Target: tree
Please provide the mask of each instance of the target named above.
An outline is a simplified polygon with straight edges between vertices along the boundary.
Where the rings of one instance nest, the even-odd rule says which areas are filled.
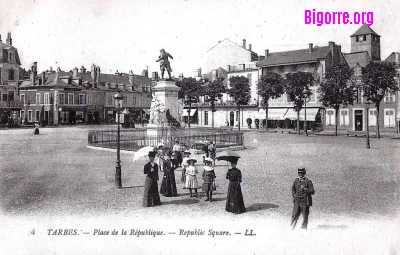
[[[312,86],[313,80],[314,82],[313,74],[308,72],[302,72],[298,71],[300,72],[286,74],[286,78],[284,82],[285,84],[285,91],[294,105],[294,109],[297,113],[297,134],[300,134],[300,112],[306,99],[312,94],[309,87]]]
[[[251,97],[250,92],[250,90],[249,79],[243,76],[231,76],[229,80],[230,85],[230,89],[228,89],[228,94],[233,97],[237,107],[239,113],[238,116],[238,126],[240,132],[240,106],[243,105],[247,105]]]
[[[181,81],[177,81],[176,84],[180,89],[178,92],[178,99],[182,99],[184,102],[184,104],[189,106],[188,113],[188,126],[190,129],[190,114],[192,106],[192,104],[199,102],[199,97],[201,93],[202,88],[201,87],[201,81],[196,81],[196,79],[192,78],[185,78]]]
[[[270,98],[275,99],[281,96],[284,92],[284,87],[282,82],[283,78],[280,74],[272,72],[268,72],[261,76],[261,77],[257,85],[258,94],[260,95],[263,100],[262,101],[262,106],[266,111],[266,123],[265,128],[267,132],[268,126],[267,128],[268,121],[267,123],[268,117],[268,102]]]
[[[205,96],[205,102],[210,102],[211,109],[212,113],[212,126],[214,129],[214,113],[216,110],[215,106],[215,102],[222,98],[223,94],[226,90],[225,86],[223,84],[220,80],[216,80],[214,81],[209,83],[205,86],[203,88],[202,95]]]
[[[364,95],[368,101],[374,103],[377,110],[376,126],[377,126],[376,132],[376,136],[380,139],[379,116],[380,103],[387,92],[390,93],[394,93],[399,89],[395,81],[396,70],[394,65],[390,63],[380,62],[372,62],[362,69],[362,78]]]
[[[351,78],[353,74],[353,69],[348,68],[348,65],[343,64],[339,64],[332,67],[326,74],[325,78],[322,82],[319,89],[320,96],[319,100],[324,106],[336,109],[335,110],[335,134],[337,137],[338,121],[338,115],[340,106],[343,105],[344,107],[348,105],[353,105],[354,101],[356,97],[357,90],[355,86],[354,82]]]

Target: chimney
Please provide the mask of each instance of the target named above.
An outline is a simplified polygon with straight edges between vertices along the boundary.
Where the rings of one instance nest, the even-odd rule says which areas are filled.
[[[309,43],[309,52],[310,54],[313,50],[313,44],[311,43]]]
[[[93,64],[92,63],[91,70],[91,79],[92,77],[93,81],[96,81],[96,74],[97,76],[96,70],[96,66]]]
[[[99,66],[97,66],[96,71],[97,72],[96,77],[96,83],[99,84],[100,84],[100,74],[101,70]]]
[[[46,76],[45,77],[45,72],[42,72],[42,76],[41,74],[42,78],[42,85],[44,85],[45,84],[45,80]]]
[[[6,43],[12,46],[12,43],[11,32],[8,32],[7,36]]]
[[[144,69],[142,72],[142,76],[148,77],[148,70]]]
[[[341,45],[337,45],[339,54],[341,53]]]
[[[231,70],[230,71],[231,67],[230,65],[227,65],[227,71],[230,72]]]
[[[117,75],[117,76],[121,74],[118,72],[120,71],[116,70],[115,75]]]
[[[1,33],[0,36],[0,42],[2,42],[1,37]]]
[[[217,70],[212,70],[212,74],[211,81],[215,81],[217,78]]]
[[[52,66],[50,66],[49,71],[51,74],[53,71],[53,70]]]
[[[183,79],[184,75],[182,74],[179,75],[179,80],[182,81],[183,81]]]
[[[80,70],[82,74],[83,72],[83,74],[86,73],[86,70],[84,66],[81,66]]]
[[[199,66],[198,71],[198,75],[196,76],[201,77],[202,77],[202,70]]]
[[[332,63],[333,65],[336,64],[336,60],[335,47],[335,43],[331,41],[329,43],[329,48],[331,52],[332,59]]]
[[[78,69],[79,68],[75,67],[73,69],[73,78],[79,77],[78,76]]]
[[[266,59],[269,55],[269,49],[266,49],[265,52],[265,57]]]
[[[31,84],[34,85],[35,85],[35,83],[37,75],[37,62],[33,62],[33,64],[31,68]]]
[[[249,51],[252,51],[252,46],[253,45],[249,44]]]
[[[243,48],[246,49],[246,39],[243,39]]]
[[[134,83],[134,75],[131,69],[129,72],[129,76],[128,80],[129,78],[129,82],[132,86]]]

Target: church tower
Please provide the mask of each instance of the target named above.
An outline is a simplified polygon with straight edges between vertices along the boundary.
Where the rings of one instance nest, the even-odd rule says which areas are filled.
[[[351,35],[351,53],[366,51],[367,51],[372,61],[379,61],[381,60],[380,49],[380,38],[381,36],[379,35],[369,27],[365,24],[363,24],[355,33]]]

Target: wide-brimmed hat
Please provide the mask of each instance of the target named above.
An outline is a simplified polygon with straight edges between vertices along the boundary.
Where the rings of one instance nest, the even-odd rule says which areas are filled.
[[[151,151],[148,153],[149,158],[150,157],[155,157],[156,153],[157,152]]]
[[[196,159],[192,158],[191,158],[186,161],[189,163],[191,162],[189,161],[194,161],[195,164],[197,161]]]
[[[303,166],[302,168],[298,168],[297,172],[298,170],[298,173],[305,173],[306,171],[306,170]]]
[[[213,159],[209,157],[207,157],[202,160],[212,163],[213,161]]]
[[[182,153],[187,154],[191,154],[190,150],[186,150]]]

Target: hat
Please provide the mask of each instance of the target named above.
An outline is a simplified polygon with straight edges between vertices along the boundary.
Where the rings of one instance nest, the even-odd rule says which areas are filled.
[[[187,154],[191,154],[190,150],[186,150],[182,153]]]
[[[192,158],[191,158],[187,160],[188,164],[190,161],[194,161],[195,164],[197,161],[196,159]]]
[[[158,145],[158,148],[163,147],[164,147],[164,143],[163,145],[162,143]]]
[[[302,168],[298,168],[298,173],[305,173],[306,171],[306,170],[303,166]]]
[[[213,161],[214,160],[209,157],[207,157],[202,160],[212,163]]]
[[[150,157],[155,157],[156,153],[157,152],[151,151],[148,153],[149,158]]]

